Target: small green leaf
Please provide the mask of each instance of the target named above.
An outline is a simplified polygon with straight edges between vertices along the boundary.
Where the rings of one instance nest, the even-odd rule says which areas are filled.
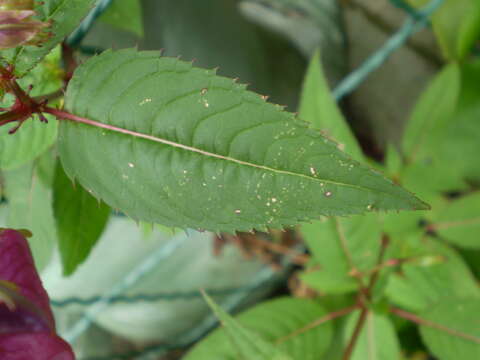
[[[283,353],[277,348],[260,337],[256,334],[246,329],[215,303],[209,296],[204,293],[204,297],[208,304],[220,320],[230,340],[241,359],[264,360],[284,360],[293,359]]]
[[[303,275],[308,283],[315,288],[326,292],[331,291],[338,293],[342,291],[350,291],[355,289],[353,279],[350,275],[353,266],[360,272],[371,270],[376,263],[381,242],[381,225],[376,214],[369,214],[362,216],[353,216],[349,218],[334,218],[302,225],[301,232],[313,256],[315,263],[320,266],[318,273],[325,272],[321,275],[315,273]]]
[[[385,159],[385,164],[388,175],[392,177],[398,177],[403,167],[403,160],[400,153],[399,152],[394,145],[390,144],[388,144]]]
[[[318,50],[311,59],[303,85],[303,90],[300,102],[299,111],[299,117],[304,120],[310,123],[312,128],[320,130],[329,137],[339,142],[339,146],[348,154],[358,161],[363,161],[364,157],[358,143],[336,103],[331,93],[325,76],[323,72],[322,65],[320,61],[320,53]]]
[[[403,265],[401,273],[391,274],[386,290],[386,294],[390,301],[412,311],[421,311],[438,302],[443,298],[451,296],[460,297],[476,297],[480,299],[480,289],[468,267],[458,253],[449,247],[431,238],[417,238],[413,237],[398,241],[394,256],[396,258],[414,258],[418,260]]]
[[[480,358],[480,302],[478,298],[470,298],[464,299],[452,298],[443,300],[435,306],[426,310],[420,314],[420,317],[438,326],[432,326],[422,325],[420,328],[422,337],[425,343],[435,356],[440,360],[471,360]]]
[[[13,228],[24,228],[28,229],[32,232],[33,236],[28,239],[37,268],[40,271],[49,263],[56,240],[56,234],[51,199],[52,194],[50,188],[43,183],[39,178],[33,164],[30,163],[15,170],[7,171],[3,172],[5,183],[5,195],[8,200],[8,211],[7,226]]]
[[[341,273],[328,269],[313,270],[309,269],[300,275],[301,280],[312,289],[328,294],[344,294],[352,292],[358,289],[358,282],[351,276],[346,273]]]
[[[121,29],[131,32],[139,37],[143,37],[144,32],[143,28],[142,13],[142,8],[139,0],[123,0],[119,1],[114,1],[103,15],[99,19],[100,21]]]
[[[400,345],[393,325],[388,317],[370,311],[367,316],[364,326],[361,331],[351,357],[350,360],[387,360],[400,359]],[[344,341],[345,345],[352,335],[359,318],[359,312],[350,315],[345,326]]]
[[[99,239],[105,227],[109,217],[110,212],[110,208],[104,204],[98,201],[79,186],[76,187],[65,174],[61,165],[57,163],[53,187],[53,207],[57,228],[59,247],[61,257],[64,271],[64,275],[71,275],[76,269],[88,256],[93,247]]]
[[[278,349],[293,359],[304,360],[314,360],[320,358],[330,345],[333,333],[333,325],[330,321],[288,339],[284,338],[301,329],[315,321],[327,315],[325,309],[317,303],[309,300],[284,297],[262,303],[246,311],[235,318],[241,326],[256,334],[257,338],[272,344],[278,342]],[[228,340],[226,329],[217,329],[204,340],[200,342],[186,355],[185,360],[233,360],[237,359],[235,348]],[[248,360],[252,357],[243,357]]]
[[[432,16],[432,22],[434,31],[445,58],[451,61],[460,60],[464,59],[470,52],[475,42],[480,34],[480,3],[476,0],[446,0]],[[409,2],[418,8],[422,7],[428,4],[430,0],[409,0]]]
[[[52,35],[44,42],[41,47],[37,46],[28,45],[5,51],[0,52],[0,56],[4,57],[9,63],[15,65],[15,71],[18,76],[22,76],[30,70],[37,64],[57,45],[63,41],[66,36],[70,34],[94,5],[95,0],[45,0],[35,2],[35,10],[37,11],[39,19],[44,22],[51,22],[51,26],[48,30]]]
[[[403,137],[402,144],[403,152],[409,162],[418,161],[424,161],[426,157],[433,157],[432,151],[442,138],[445,128],[455,111],[457,106],[460,89],[460,70],[458,65],[454,64],[450,64],[443,69],[434,79],[421,96],[414,109],[409,120]]]
[[[474,249],[480,249],[480,192],[475,192],[453,201],[445,208],[438,213],[434,218],[433,229],[443,238],[451,243],[462,247]]]
[[[171,58],[159,57],[157,52],[140,52],[129,49],[101,54],[78,68],[67,90],[66,109],[76,115],[94,120],[88,124],[72,121],[63,121],[60,126],[59,151],[66,172],[113,208],[118,208],[134,219],[155,222],[174,227],[192,227],[215,231],[233,231],[284,227],[324,215],[343,215],[367,212],[369,207],[379,210],[426,209],[427,205],[368,167],[361,165],[337,149],[336,145],[279,107],[268,103],[261,96],[245,90],[245,86],[215,75],[213,71],[195,68],[191,64]]]
[[[53,117],[49,116],[50,122],[47,124],[42,123],[36,119],[31,119],[26,121],[19,131],[13,135],[8,133],[9,129],[14,126],[4,126],[0,127],[0,168],[6,170],[15,169],[31,161],[45,151],[48,147],[52,145],[56,138],[57,134],[57,123]]]

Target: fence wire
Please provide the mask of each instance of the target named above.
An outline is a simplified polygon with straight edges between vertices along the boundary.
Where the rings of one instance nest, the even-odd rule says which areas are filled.
[[[425,7],[418,11],[403,0],[389,0],[393,5],[405,11],[408,16],[406,20],[399,30],[390,37],[381,48],[370,56],[361,66],[345,77],[333,91],[334,97],[338,100],[351,93],[367,79],[369,75],[384,64],[386,60],[416,32],[429,24],[429,18],[442,4],[445,0],[431,0]],[[201,296],[199,291],[149,294],[124,295],[123,292],[130,286],[124,286],[131,283],[132,277],[115,286],[107,294],[85,298],[71,298],[60,300],[52,300],[52,305],[59,308],[67,307],[73,305],[87,306],[84,316],[70,329],[65,338],[72,342],[86,330],[99,312],[112,304],[119,303],[130,303],[183,300],[195,299]],[[186,348],[201,338],[218,323],[212,314],[201,324],[186,334],[176,344],[163,344],[146,347],[142,350],[101,357],[89,357],[81,360],[119,360],[136,358],[141,359],[153,354],[159,356],[173,350]],[[264,270],[251,284],[241,287],[218,289],[206,289],[211,296],[224,296],[229,295],[233,298],[221,305],[228,311],[234,310],[243,299],[245,295],[272,281],[272,269]],[[96,6],[66,41],[70,46],[85,49],[81,43],[96,21],[108,8],[114,0],[98,0]],[[153,269],[152,259],[148,258],[139,267],[142,271],[133,274],[135,282]],[[164,258],[165,254],[169,254],[181,245],[175,243],[165,253],[161,251],[156,260]],[[93,53],[101,50],[95,48],[87,49]]]

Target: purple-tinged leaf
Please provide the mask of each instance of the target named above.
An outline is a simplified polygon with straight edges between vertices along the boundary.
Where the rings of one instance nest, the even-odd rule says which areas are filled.
[[[0,359],[5,360],[75,360],[72,349],[66,342],[56,335],[54,318],[49,303],[49,298],[37,273],[28,243],[25,237],[26,232],[7,229],[0,229]]]

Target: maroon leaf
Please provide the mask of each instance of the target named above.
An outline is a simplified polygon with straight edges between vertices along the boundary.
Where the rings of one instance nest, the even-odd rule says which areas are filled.
[[[0,358],[3,360],[71,360],[75,358],[69,345],[62,339],[54,334],[43,332],[38,333],[30,333],[6,335],[0,335]]]
[[[0,360],[73,360],[74,356],[70,346],[56,335],[54,318],[49,303],[49,297],[43,287],[34,265],[33,259],[27,241],[21,232],[9,229],[0,229]]]

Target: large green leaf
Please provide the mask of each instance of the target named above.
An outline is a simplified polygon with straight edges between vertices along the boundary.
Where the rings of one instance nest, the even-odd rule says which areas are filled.
[[[47,265],[51,257],[56,240],[56,234],[52,206],[51,191],[49,187],[40,180],[36,172],[33,164],[29,163],[15,170],[7,171],[3,173],[5,180],[5,195],[8,200],[8,211],[7,226],[14,228],[24,228],[28,229],[32,232],[33,236],[28,239],[37,268],[39,271]]]
[[[59,162],[56,168],[54,183],[53,207],[57,228],[59,247],[65,276],[73,273],[78,266],[86,259],[102,233],[109,218],[110,208],[103,203],[99,202],[80,186],[75,187],[65,174]]]
[[[420,317],[430,322],[441,326],[429,326],[425,325],[421,326],[421,334],[424,341],[428,347],[439,360],[471,360],[480,358],[480,301],[476,298],[470,298],[464,299],[452,298],[443,301],[422,313]]]
[[[435,231],[444,239],[458,246],[475,249],[480,249],[480,192],[476,192],[453,201],[446,207],[437,213],[435,217],[433,226]]]
[[[303,274],[301,278],[314,288],[324,292],[342,293],[355,290],[358,284],[350,274],[352,270],[352,264],[361,273],[372,269],[376,263],[381,242],[381,225],[375,213],[362,216],[354,216],[350,218],[337,218],[324,220],[302,225],[301,232],[312,254],[316,265],[320,265],[320,270]]]
[[[142,8],[139,0],[122,0],[120,1],[114,1],[103,15],[98,19],[101,21],[113,26],[133,33],[142,38],[143,34]]]
[[[383,315],[372,312],[368,312],[364,326],[361,331],[351,357],[350,360],[392,360],[400,359],[400,346],[395,331],[394,327],[389,318]],[[348,342],[352,335],[359,318],[359,312],[350,315],[345,326],[344,343]]]
[[[0,53],[0,56],[4,57],[10,63],[15,65],[16,73],[21,77],[38,63],[58,44],[63,41],[66,36],[73,31],[83,18],[93,6],[96,0],[45,0],[35,2],[35,8],[41,21],[51,22],[51,26],[48,30],[51,36],[40,46],[27,45],[6,51]]]
[[[94,125],[64,120],[60,126],[59,151],[66,172],[113,208],[119,208],[133,218],[181,227],[195,227],[216,231],[227,231],[274,228],[290,225],[322,215],[342,215],[365,212],[369,209],[383,210],[404,209],[427,209],[426,204],[374,171],[352,160],[338,149],[336,145],[293,116],[229,79],[215,76],[213,71],[195,68],[191,64],[171,58],[159,57],[157,52],[139,52],[130,49],[102,54],[92,59],[79,68],[69,85],[66,97],[66,109],[74,114],[97,121]]]
[[[309,300],[289,298],[277,298],[277,299],[263,303],[239,315],[236,319],[243,327],[256,334],[258,338],[273,343],[321,318],[326,315],[326,311],[319,305]],[[302,360],[311,360],[320,358],[327,349],[332,339],[333,331],[332,323],[328,322],[281,342],[277,345],[279,350],[295,359]],[[197,344],[185,358],[185,360],[229,360],[238,359],[235,355],[235,347],[229,342],[225,329],[218,329],[201,342]],[[251,359],[249,356],[244,358]]]
[[[421,311],[438,302],[443,298],[451,296],[460,297],[477,297],[480,301],[480,288],[468,267],[458,253],[449,247],[435,240],[427,238],[422,239],[413,237],[397,241],[398,248],[395,252],[395,258],[416,258],[416,261],[403,265],[401,273],[391,275],[386,290],[386,294],[390,301],[410,310]]]

